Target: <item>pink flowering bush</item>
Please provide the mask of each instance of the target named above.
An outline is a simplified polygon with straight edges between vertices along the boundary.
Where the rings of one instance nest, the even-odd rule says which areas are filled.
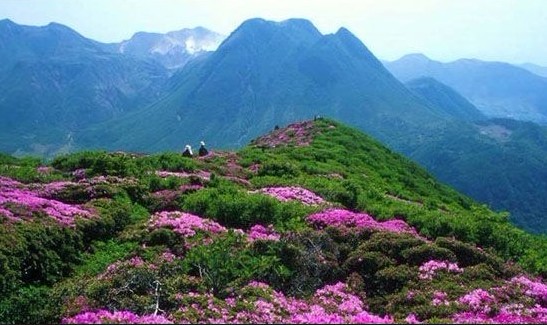
[[[323,203],[326,201],[314,193],[306,189],[299,187],[291,186],[293,187],[268,187],[260,189],[258,192],[271,196],[283,202],[288,201],[299,201],[306,205],[318,205]]]
[[[425,280],[429,280],[433,279],[436,274],[440,271],[445,271],[451,273],[460,273],[464,270],[458,267],[457,263],[453,263],[446,261],[441,261],[431,260],[426,262],[419,267],[419,278]]]
[[[103,273],[98,276],[99,280],[100,279],[108,278],[117,272],[120,268],[125,267],[136,267],[136,268],[140,267],[145,266],[145,263],[140,256],[136,256],[126,261],[117,261],[114,263],[109,265]]]
[[[81,206],[68,204],[55,200],[41,197],[37,192],[31,190],[26,186],[20,183],[4,177],[0,177],[0,213],[12,221],[19,221],[33,217],[34,213],[42,213],[52,218],[63,225],[73,225],[77,217],[86,218],[92,218],[94,215],[90,210],[82,208]]]
[[[393,323],[393,319],[388,316],[381,317],[368,312],[362,298],[350,292],[344,283],[337,283],[333,285],[327,285],[316,291],[314,295],[307,299],[300,299],[286,296],[282,293],[272,289],[266,283],[252,281],[247,285],[239,290],[237,296],[233,295],[221,300],[210,294],[203,294],[192,292],[184,294],[177,294],[176,298],[182,306],[174,314],[179,323],[197,323],[201,322],[214,323],[320,323]]]
[[[502,286],[492,288],[488,290],[479,288],[474,290],[459,298],[456,302],[466,310],[452,315],[452,320],[457,323],[498,323],[502,324],[517,323],[547,323],[547,305],[541,293],[545,286],[542,282],[532,281],[524,276],[518,276],[508,281]]]
[[[251,227],[247,235],[249,241],[262,240],[266,240],[277,241],[280,239],[280,235],[274,230],[272,225],[269,225],[267,228],[261,225],[253,225],[255,226]]]
[[[359,229],[371,229],[399,233],[407,233],[418,236],[416,230],[401,220],[390,220],[382,222],[377,221],[369,215],[365,213],[358,213],[343,209],[330,209],[308,216],[307,221],[319,228],[322,228],[330,226],[361,230]]]
[[[172,324],[173,322],[161,315],[145,315],[139,316],[130,311],[120,311],[110,312],[109,310],[102,310],[91,311],[87,311],[71,317],[65,318],[62,321],[63,324]]]
[[[418,320],[417,316],[413,313],[410,313],[405,319],[406,323],[411,324],[421,324],[422,322]]]
[[[176,211],[169,212],[165,211],[154,214],[149,221],[149,227],[154,228],[167,227],[186,238],[196,236],[197,231],[201,231],[215,234],[216,233],[226,232],[227,229],[214,221],[207,219],[188,213]]]
[[[446,292],[442,291],[435,291],[433,294],[433,298],[431,302],[432,305],[434,306],[445,305],[449,305],[449,301],[447,300],[447,296]]]
[[[543,304],[547,304],[547,285],[539,281],[534,281],[523,275],[511,278],[511,283],[521,285],[525,289],[524,293],[527,295],[536,299]]]
[[[491,306],[495,301],[494,297],[485,290],[480,288],[474,290],[469,293],[458,299],[458,303],[466,305],[474,312],[479,312],[487,314],[491,311]]]

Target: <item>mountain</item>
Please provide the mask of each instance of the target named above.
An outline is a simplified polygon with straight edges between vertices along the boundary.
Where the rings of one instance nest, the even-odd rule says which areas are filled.
[[[388,131],[391,137],[380,137],[394,144],[394,136],[405,137],[398,128],[387,131],[383,125],[387,123],[399,126],[411,124],[416,127],[444,121],[438,112],[417,98],[393,77],[358,39],[345,29],[340,29],[336,34],[322,35],[309,21],[296,19],[279,22],[254,19],[245,22],[232,33],[215,52],[203,59],[190,64],[172,78],[177,84],[169,95],[147,108],[126,118],[109,122],[99,129],[91,130],[90,135],[100,134],[110,148],[125,148],[137,150],[161,150],[183,146],[182,140],[193,143],[204,140],[216,147],[240,147],[257,135],[271,129],[277,124],[287,123],[296,119],[318,115],[326,115],[352,121],[367,130],[375,130],[375,136]],[[86,146],[91,145],[93,140],[84,137],[81,141]]]
[[[518,66],[529,71],[533,73],[542,77],[546,77],[547,79],[547,67],[545,67],[530,63],[525,63]]]
[[[0,21],[0,58],[3,63],[0,69],[3,73],[11,68],[20,61],[27,61],[45,59],[52,57],[79,55],[83,53],[93,53],[98,51],[94,41],[84,38],[68,27],[55,23],[51,23],[46,26],[39,27],[19,25],[8,19],[4,19]]]
[[[256,138],[236,153],[212,149],[207,156],[188,158],[173,152],[150,155],[121,152],[88,151],[57,157],[47,165],[37,160],[0,156],[0,323],[323,323],[327,321],[345,323],[466,323],[485,322],[542,323],[545,319],[545,282],[541,276],[547,275],[547,237],[528,234],[507,222],[506,214],[498,214],[439,182],[422,168],[362,133],[330,119],[297,122]]]
[[[406,86],[417,95],[424,100],[432,104],[431,106],[442,110],[442,111],[450,116],[459,118],[463,120],[472,121],[483,120],[487,118],[472,104],[453,89],[432,78],[423,77],[421,78],[413,79],[405,83]]]
[[[141,59],[151,59],[159,63],[168,69],[177,69],[181,68],[190,60],[204,53],[216,50],[216,49],[225,37],[219,34],[202,27],[197,27],[190,29],[185,29],[169,32],[165,34],[141,32],[137,33],[130,39],[119,43],[109,44],[105,48],[111,51],[134,56]]]
[[[492,117],[509,118],[547,124],[547,79],[539,76],[519,67],[501,62],[488,62],[471,59],[463,59],[447,63],[443,63],[432,60],[421,54],[411,54],[392,62],[388,62],[384,65],[399,79],[404,82],[421,77],[431,77],[453,88],[472,103],[487,116]]]
[[[182,150],[185,144],[196,144],[203,140],[214,148],[239,148],[252,138],[281,124],[318,115],[336,118],[365,131],[397,151],[421,163],[442,180],[494,208],[510,210],[513,221],[531,231],[546,232],[547,222],[541,208],[547,196],[547,176],[542,164],[547,164],[547,151],[544,145],[545,129],[518,122],[516,129],[523,130],[529,127],[530,132],[504,132],[506,127],[495,121],[480,125],[462,119],[462,115],[477,116],[465,101],[445,87],[433,87],[427,100],[410,90],[393,77],[365,46],[347,30],[342,28],[336,34],[322,35],[309,21],[297,19],[276,22],[254,19],[243,23],[212,54],[191,62],[171,78],[172,90],[168,96],[137,112],[89,128],[75,135],[75,143],[81,148],[100,148],[149,152],[178,149]],[[504,155],[512,159],[501,160]]]
[[[27,154],[50,155],[56,152],[73,150],[73,133],[90,125],[117,117],[154,101],[163,93],[163,86],[169,75],[165,68],[158,64],[104,51],[101,45],[80,35],[68,27],[54,23],[41,27],[19,25],[4,19],[0,24],[0,59],[3,63],[0,69],[0,150],[20,155]]]

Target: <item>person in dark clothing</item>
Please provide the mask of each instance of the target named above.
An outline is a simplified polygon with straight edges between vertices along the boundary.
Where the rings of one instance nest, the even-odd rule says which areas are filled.
[[[202,140],[200,143],[201,145],[199,149],[199,152],[198,153],[200,157],[202,157],[208,155],[209,152],[208,151],[205,147],[205,144]]]
[[[182,154],[185,157],[193,157],[193,153],[190,145],[186,145],[185,148],[185,149]]]

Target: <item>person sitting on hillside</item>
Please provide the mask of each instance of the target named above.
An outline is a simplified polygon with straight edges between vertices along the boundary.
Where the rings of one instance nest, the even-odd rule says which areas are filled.
[[[186,145],[185,148],[185,149],[182,154],[185,157],[193,157],[193,153],[190,145]]]
[[[199,149],[199,152],[198,153],[200,157],[202,157],[208,155],[209,152],[208,151],[205,147],[205,143],[202,141],[201,140],[200,145],[201,145]]]

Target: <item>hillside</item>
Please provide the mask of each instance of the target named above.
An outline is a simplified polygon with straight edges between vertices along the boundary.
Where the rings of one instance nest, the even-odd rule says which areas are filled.
[[[472,59],[462,59],[451,62],[444,63],[432,60],[421,54],[409,54],[395,61],[383,63],[390,72],[403,82],[420,77],[431,77],[453,88],[471,102],[484,114],[489,117],[502,118],[508,118],[527,121],[531,121],[542,124],[547,124],[547,79],[520,67],[501,62],[489,62]]]
[[[418,166],[356,130],[326,118],[292,124],[252,140],[251,144],[236,152],[220,151],[211,147],[208,156],[190,158],[171,152],[149,155],[120,152],[83,152],[57,157],[47,166],[36,160],[0,156],[0,300],[0,323],[79,323],[102,322],[159,323],[175,322],[296,323],[354,322],[365,323],[418,322],[547,322],[546,284],[536,275],[547,276],[547,237],[527,234],[511,225],[503,214],[498,214],[442,184]]]

